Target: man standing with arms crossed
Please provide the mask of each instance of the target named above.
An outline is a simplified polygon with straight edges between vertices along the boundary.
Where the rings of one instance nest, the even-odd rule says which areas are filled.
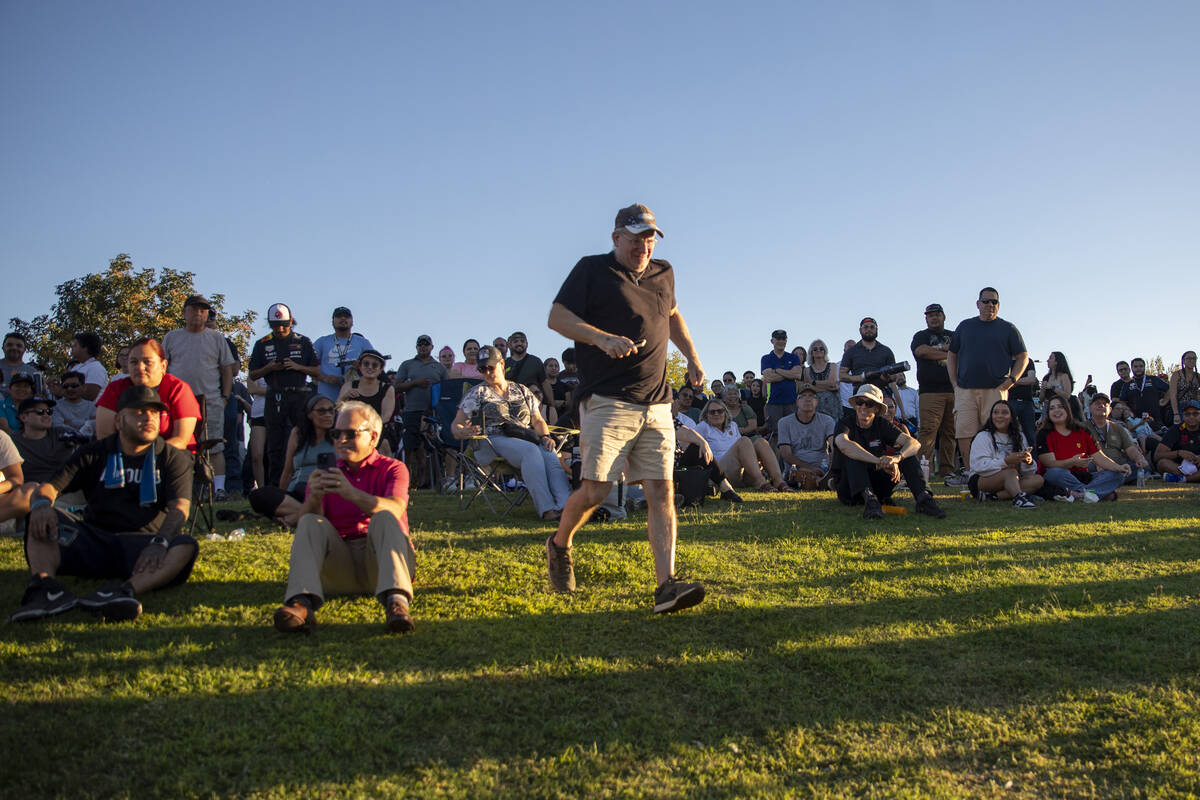
[[[703,385],[704,374],[686,324],[675,303],[673,267],[666,261],[651,258],[660,230],[650,209],[637,203],[618,212],[612,236],[613,250],[607,254],[585,257],[576,264],[557,294],[548,319],[549,328],[574,341],[579,372],[582,485],[568,499],[556,532],[545,542],[551,588],[568,593],[576,588],[571,550],[573,536],[607,495],[611,484],[623,474],[629,483],[642,482],[648,505],[648,534],[656,571],[655,613],[675,612],[698,604],[705,597],[703,584],[677,581],[674,575],[676,521],[673,491],[674,427],[670,408],[671,390],[665,379],[668,340],[676,345],[688,362],[688,378],[692,385]]]
[[[945,314],[941,304],[931,303],[925,309],[926,329],[919,331],[914,335],[910,348],[917,363],[917,377],[919,385],[919,431],[917,437],[921,447],[921,455],[932,461],[934,442],[940,435],[938,457],[938,473],[945,479],[954,473],[955,434],[954,425],[954,399],[953,388],[947,372],[946,361],[952,337],[951,333],[944,328]],[[965,455],[969,458],[969,450]]]
[[[955,433],[960,451],[968,461],[972,439],[989,419],[992,405],[998,400],[1007,399],[1008,391],[1025,372],[1028,361],[1028,354],[1022,336],[1014,325],[998,317],[999,296],[996,288],[986,287],[980,291],[976,304],[980,315],[962,321],[955,330],[946,360],[946,369],[954,390]]]

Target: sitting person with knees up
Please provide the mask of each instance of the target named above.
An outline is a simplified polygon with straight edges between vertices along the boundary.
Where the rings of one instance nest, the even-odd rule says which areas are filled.
[[[1200,414],[1200,401],[1188,400],[1181,404],[1182,423],[1173,426],[1165,432],[1155,451],[1155,457],[1158,468],[1167,482],[1182,482],[1195,483],[1200,482]]]
[[[827,442],[834,432],[836,424],[834,419],[818,411],[820,394],[812,384],[802,384],[798,389],[795,413],[781,419],[778,426],[778,440],[781,459],[788,465],[788,480],[803,489],[812,490],[819,488],[820,479],[829,470],[829,460],[826,448]]]
[[[751,439],[741,435],[727,408],[720,399],[712,399],[706,405],[695,429],[708,443],[723,472],[734,486],[740,485],[767,492],[792,492],[792,488],[784,481],[777,459],[766,438]]]
[[[133,620],[143,610],[137,594],[184,583],[190,574],[199,549],[195,539],[181,532],[190,510],[194,459],[185,451],[173,447],[160,436],[160,416],[167,408],[153,387],[133,385],[125,389],[118,399],[114,421],[115,433],[77,449],[60,472],[33,492],[24,549],[32,575],[19,609],[10,618],[15,621],[34,620],[68,611],[78,605],[97,612],[106,620]],[[79,599],[55,579],[58,574],[116,581]],[[52,506],[60,493],[82,490],[87,498],[82,520]]]
[[[1031,496],[1043,486],[1044,479],[1038,474],[1030,443],[1026,440],[1012,407],[1007,400],[998,400],[991,407],[989,419],[972,441],[969,462],[969,486],[973,495],[986,497],[990,495],[1002,500],[1011,499],[1014,508],[1029,509],[1037,507]]]
[[[1090,503],[1117,499],[1116,489],[1121,486],[1131,471],[1128,464],[1118,465],[1099,449],[1093,437],[1073,415],[1068,400],[1056,395],[1049,399],[1044,422],[1037,438],[1036,451],[1046,483],[1058,491],[1055,497],[1069,502],[1079,499]]]
[[[409,474],[403,462],[380,455],[376,450],[383,422],[374,408],[357,400],[341,404],[333,433],[337,458],[336,466],[314,471],[309,479],[301,517],[292,543],[285,603],[274,614],[274,628],[285,633],[311,632],[316,624],[315,613],[328,593],[351,594],[373,593],[384,607],[386,629],[394,633],[407,633],[415,627],[409,610],[413,594],[412,579],[415,569],[415,551],[410,539],[407,514]]]
[[[853,416],[846,416],[837,426],[833,442],[841,455],[841,473],[837,488],[838,498],[845,505],[864,504],[863,519],[879,519],[883,517],[882,505],[889,501],[902,476],[914,498],[916,512],[936,518],[944,518],[946,514],[936,503],[926,484],[917,456],[920,450],[919,442],[884,418],[886,407],[882,391],[873,384],[863,383],[851,399]],[[889,446],[897,450],[897,455],[886,455]]]

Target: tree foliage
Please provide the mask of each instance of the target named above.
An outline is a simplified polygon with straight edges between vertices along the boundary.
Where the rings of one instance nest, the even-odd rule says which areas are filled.
[[[117,372],[116,355],[122,344],[147,336],[161,339],[166,332],[182,326],[183,303],[188,295],[201,293],[194,286],[195,273],[166,268],[135,269],[129,254],[119,254],[109,262],[107,270],[67,281],[56,287],[57,300],[49,313],[36,316],[30,322],[16,317],[10,320],[11,329],[26,335],[30,356],[53,374],[62,370],[69,360],[71,340],[78,331],[94,331],[99,335],[103,348],[99,359],[110,373]],[[216,314],[217,328],[233,340],[244,355],[251,339],[256,312],[248,310],[239,315],[223,313],[224,294],[207,294]]]
[[[680,351],[671,348],[668,352],[666,367],[667,383],[674,388],[679,388],[684,384],[687,372],[687,362]]]
[[[1172,374],[1180,369],[1180,363],[1173,363],[1167,365],[1161,355],[1157,355],[1152,358],[1148,359],[1146,363],[1146,372],[1153,375],[1168,376]]]

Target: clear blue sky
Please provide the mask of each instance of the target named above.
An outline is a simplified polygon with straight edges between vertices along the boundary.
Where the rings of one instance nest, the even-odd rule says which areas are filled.
[[[1200,256],[1200,2],[1022,2],[645,3],[623,6],[555,3],[0,2],[0,165],[4,319],[46,312],[57,283],[104,268],[112,255],[128,251],[137,265],[192,270],[200,291],[225,293],[233,310],[289,302],[308,336],[326,334],[334,305],[352,307],[358,329],[397,359],[410,356],[418,332],[455,347],[524,329],[535,355],[556,354],[567,344],[544,324],[560,280],[581,255],[607,251],[615,209],[636,201],[650,205],[667,235],[656,253],[676,265],[678,297],[709,375],[757,367],[772,328],[785,327],[796,344],[822,336],[837,353],[864,314],[879,319],[881,340],[902,355],[931,300],[945,305],[951,325],[973,313],[977,289],[991,283],[1002,293],[1001,315],[1019,325],[1034,358],[1065,350],[1078,381],[1091,371],[1107,386],[1117,357],[1162,354],[1169,363],[1200,343],[1195,287]]]

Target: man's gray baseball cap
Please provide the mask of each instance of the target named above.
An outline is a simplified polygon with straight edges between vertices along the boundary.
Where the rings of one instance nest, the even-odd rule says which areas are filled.
[[[665,236],[662,230],[657,227],[654,215],[649,208],[641,204],[635,204],[617,211],[614,230],[623,230],[636,235],[642,234],[648,231],[654,231],[660,238]]]

